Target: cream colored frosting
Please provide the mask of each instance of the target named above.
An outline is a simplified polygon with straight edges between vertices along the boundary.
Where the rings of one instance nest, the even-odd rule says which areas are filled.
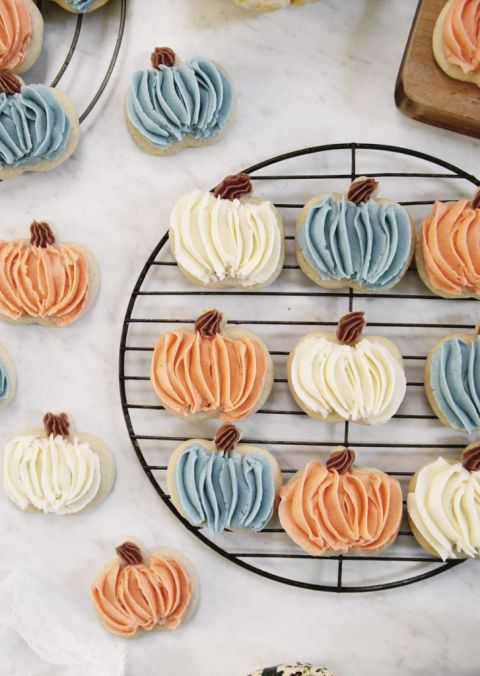
[[[278,266],[282,250],[282,238],[274,206],[269,201],[254,202],[216,198],[211,193],[196,190],[180,198],[172,213],[170,226],[174,236],[171,240],[175,258],[186,273],[205,284],[231,279],[239,282],[245,287],[265,283],[275,272]]]
[[[442,560],[469,557],[477,557],[480,553],[480,471],[469,472],[460,462],[452,464],[440,457],[419,470],[416,476],[415,490],[409,492],[407,499],[408,514],[418,532]]]
[[[23,510],[33,507],[46,513],[54,513],[59,515],[75,513],[85,508],[94,498],[98,492],[101,480],[100,463],[98,456],[87,443],[80,443],[76,437],[72,442],[60,436],[41,437],[29,435],[16,437],[6,447],[4,457],[4,488],[9,498]]]
[[[295,349],[291,365],[291,385],[297,397],[303,406],[325,418],[330,415],[337,415],[346,420],[367,422],[371,424],[379,424],[391,418],[400,406],[406,391],[406,382],[404,370],[399,362],[388,348],[383,343],[362,339],[354,347],[336,343],[322,336],[312,335],[302,340]]]

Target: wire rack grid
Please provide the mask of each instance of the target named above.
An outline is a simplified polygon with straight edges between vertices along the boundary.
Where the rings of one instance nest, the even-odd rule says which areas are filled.
[[[148,374],[153,347],[160,332],[177,325],[191,323],[204,307],[217,307],[230,316],[229,323],[250,326],[266,342],[276,365],[273,393],[265,406],[241,426],[249,429],[244,442],[265,446],[278,457],[285,480],[312,458],[324,458],[327,451],[340,444],[359,450],[359,465],[378,466],[405,485],[418,467],[439,454],[455,457],[468,441],[444,428],[426,405],[423,389],[423,369],[427,352],[435,341],[447,333],[472,329],[476,322],[472,314],[475,301],[447,301],[431,294],[420,282],[413,266],[394,290],[374,295],[339,289],[334,291],[316,287],[302,274],[294,256],[294,224],[298,211],[312,194],[345,190],[351,180],[362,174],[381,179],[381,193],[407,206],[416,223],[436,199],[451,200],[472,192],[480,180],[446,161],[410,149],[369,143],[341,143],[308,148],[272,158],[246,169],[260,195],[267,193],[285,217],[287,258],[281,276],[270,288],[257,291],[202,289],[184,280],[168,250],[168,233],[163,236],[143,267],[128,304],[122,332],[119,359],[119,379],[122,407],[132,445],[146,474],[165,504],[192,533],[217,553],[248,570],[277,582],[320,591],[347,592],[377,591],[412,584],[446,571],[462,563],[461,559],[444,562],[427,554],[416,544],[405,517],[395,545],[377,556],[345,555],[312,558],[291,543],[278,522],[272,522],[263,532],[252,535],[226,533],[214,536],[189,524],[175,509],[167,492],[166,477],[169,456],[177,444],[194,437],[213,438],[214,423],[184,423],[166,413],[155,398]],[[341,313],[361,308],[367,312],[368,330],[394,338],[402,351],[407,371],[407,397],[399,411],[387,425],[373,427],[343,423],[332,425],[312,420],[294,405],[288,391],[285,363],[294,341],[314,327],[334,327]],[[278,173],[261,173],[266,167],[280,167]],[[407,188],[409,197],[400,193]]]

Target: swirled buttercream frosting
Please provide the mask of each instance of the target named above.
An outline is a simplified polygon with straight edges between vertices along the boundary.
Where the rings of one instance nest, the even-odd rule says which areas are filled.
[[[480,0],[453,0],[450,5],[443,19],[442,32],[443,50],[448,62],[460,68],[465,73],[480,73]]]
[[[0,94],[0,167],[33,164],[42,160],[53,161],[58,159],[64,152],[67,146],[71,130],[71,122],[64,108],[48,86],[40,84],[22,86],[21,92],[12,95]]]
[[[69,324],[79,317],[87,305],[89,288],[88,261],[84,248],[74,244],[48,245],[44,247],[33,246],[24,240],[0,241],[0,313],[14,321],[27,317],[51,321],[60,326]]]
[[[397,283],[403,274],[410,260],[412,248],[412,229],[408,215],[404,208],[397,204],[379,202],[372,200],[356,204],[344,198],[336,199],[331,196],[327,196],[311,206],[304,221],[297,231],[297,244],[301,253],[310,267],[324,281],[352,282],[359,286],[375,291],[388,288]]]
[[[470,557],[478,557],[480,553],[480,471],[471,472],[464,468],[460,462],[451,463],[440,457],[423,467],[415,474],[414,488],[409,489],[407,500],[408,514],[414,529],[434,552],[443,560]]]
[[[136,556],[133,563],[130,555],[109,565],[98,575],[91,588],[91,599],[102,622],[107,630],[124,637],[134,636],[139,630],[148,631],[158,628],[171,630],[177,628],[186,617],[193,593],[193,583],[183,565],[175,558],[155,553],[150,556],[148,563],[144,562],[140,553],[140,563]],[[117,551],[122,558],[124,551],[121,546]]]
[[[60,436],[45,437],[29,435],[16,437],[7,445],[4,455],[4,488],[9,498],[22,510],[33,508],[44,512],[60,515],[76,513],[85,508],[97,495],[101,483],[100,460],[89,444],[79,441],[75,437],[72,442]]]
[[[326,466],[318,462],[309,462],[306,467],[280,489],[279,517],[284,530],[296,544],[311,555],[320,556],[327,552],[345,552],[352,551],[370,553],[383,549],[395,539],[400,525],[402,514],[402,497],[400,483],[377,469],[357,468],[341,475],[334,469],[328,470]]]
[[[232,110],[233,102],[233,94],[231,84],[223,70],[211,61],[204,59],[195,59],[177,66],[169,67],[161,65],[158,69],[138,71],[133,75],[127,101],[127,115],[135,130],[151,145],[160,149],[167,149],[176,143],[182,142],[188,136],[197,141],[208,141],[214,139],[224,128]]]
[[[385,422],[395,414],[404,398],[406,390],[406,379],[402,365],[386,344],[365,338],[359,341],[353,346],[339,344],[322,335],[310,334],[300,341],[292,353],[289,372],[289,383],[297,402],[306,411],[322,418],[335,417],[356,422],[365,422],[369,424],[379,424]]]
[[[25,58],[32,36],[32,25],[30,13],[24,0],[0,0],[0,71],[7,70],[12,70],[21,65]]]
[[[267,358],[263,346],[254,337],[244,336],[233,338],[219,334],[209,337],[202,336],[199,332],[171,331],[162,335],[156,345],[153,356],[151,370],[151,379],[158,396],[167,409],[176,414],[196,414],[205,412],[225,420],[239,420],[247,416],[253,410],[260,399],[266,382],[267,366]]]
[[[472,340],[454,336],[442,342],[440,346],[432,351],[427,362],[426,375],[427,393],[434,409],[437,414],[444,418],[448,425],[457,430],[470,433],[475,430],[480,429],[480,337],[476,337]]]
[[[4,400],[9,396],[10,390],[10,379],[9,372],[5,364],[0,360],[0,402]]]
[[[436,202],[431,213],[423,221],[421,233],[421,259],[428,286],[434,291],[450,296],[480,295],[480,208],[473,209],[468,199],[450,203]]]
[[[89,11],[97,2],[97,0],[63,0],[68,7],[75,13],[84,13]]]
[[[214,534],[226,529],[243,529],[251,531],[261,531],[271,519],[276,492],[275,481],[270,463],[264,455],[254,452],[244,455],[234,450],[229,453],[221,451],[207,451],[199,442],[186,447],[177,460],[175,470],[175,485],[181,509],[193,525],[204,526]]]
[[[180,199],[174,207],[170,221],[170,243],[177,262],[187,275],[206,285],[217,282],[230,281],[245,287],[264,284],[269,281],[279,270],[282,253],[282,233],[275,207],[269,201],[253,202],[216,198],[210,193],[195,190]]]

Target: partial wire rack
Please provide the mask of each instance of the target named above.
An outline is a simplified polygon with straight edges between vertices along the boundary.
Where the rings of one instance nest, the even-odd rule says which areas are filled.
[[[107,68],[94,94],[79,116],[80,123],[82,123],[92,111],[100,99],[105,90],[112,75],[119,53],[123,39],[125,29],[127,0],[118,0],[119,8],[118,24],[116,30],[116,34],[111,57],[108,63]],[[65,11],[66,19],[75,19],[75,26],[72,38],[67,50],[66,55],[58,71],[50,83],[50,87],[56,87],[64,76],[71,62],[77,48],[82,31],[85,25],[88,21],[88,15],[79,14],[75,15]],[[38,8],[42,11],[45,5],[45,0],[37,0]]]
[[[267,447],[278,457],[285,481],[310,459],[325,459],[333,446],[347,445],[359,451],[358,464],[378,467],[402,482],[403,491],[415,470],[438,455],[456,457],[469,440],[443,427],[429,409],[423,393],[423,368],[429,348],[440,338],[449,333],[472,330],[476,322],[471,301],[447,301],[430,293],[421,283],[413,266],[395,289],[375,295],[344,289],[332,291],[315,286],[301,272],[294,256],[294,227],[298,212],[313,194],[346,190],[350,182],[361,174],[381,180],[381,194],[406,206],[417,224],[436,199],[448,201],[472,194],[480,179],[447,162],[414,150],[394,146],[364,143],[341,143],[308,148],[275,157],[245,169],[254,183],[256,194],[272,200],[281,211],[286,225],[286,261],[280,278],[270,287],[257,291],[197,288],[183,278],[168,250],[168,233],[164,234],[141,271],[128,304],[122,332],[119,359],[119,383],[124,416],[133,447],[145,472],[165,504],[192,533],[216,552],[245,569],[275,581],[319,591],[358,592],[389,589],[424,580],[459,565],[463,560],[442,561],[424,552],[416,543],[405,516],[397,541],[383,553],[374,556],[344,555],[313,557],[296,548],[275,520],[259,534],[225,533],[216,536],[190,525],[173,506],[165,483],[170,452],[188,438],[213,438],[216,422],[187,423],[168,415],[155,397],[149,376],[151,355],[158,335],[170,327],[192,323],[204,307],[217,307],[229,317],[229,323],[250,327],[266,342],[275,363],[274,391],[262,410],[242,423],[246,442]],[[357,309],[366,310],[369,332],[388,336],[399,345],[405,360],[408,384],[406,400],[390,423],[376,427],[342,423],[331,425],[310,419],[294,403],[287,389],[286,362],[290,349],[299,337],[317,327],[334,327],[343,313]],[[261,171],[274,166],[274,173]]]

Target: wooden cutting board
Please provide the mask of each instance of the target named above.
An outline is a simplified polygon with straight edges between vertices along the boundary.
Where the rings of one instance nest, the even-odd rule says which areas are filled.
[[[480,88],[475,85],[450,78],[440,68],[434,59],[432,47],[432,34],[437,17],[445,4],[446,0],[420,0],[402,61],[395,88],[395,100],[397,105],[407,116],[423,122],[475,137],[480,139]]]

